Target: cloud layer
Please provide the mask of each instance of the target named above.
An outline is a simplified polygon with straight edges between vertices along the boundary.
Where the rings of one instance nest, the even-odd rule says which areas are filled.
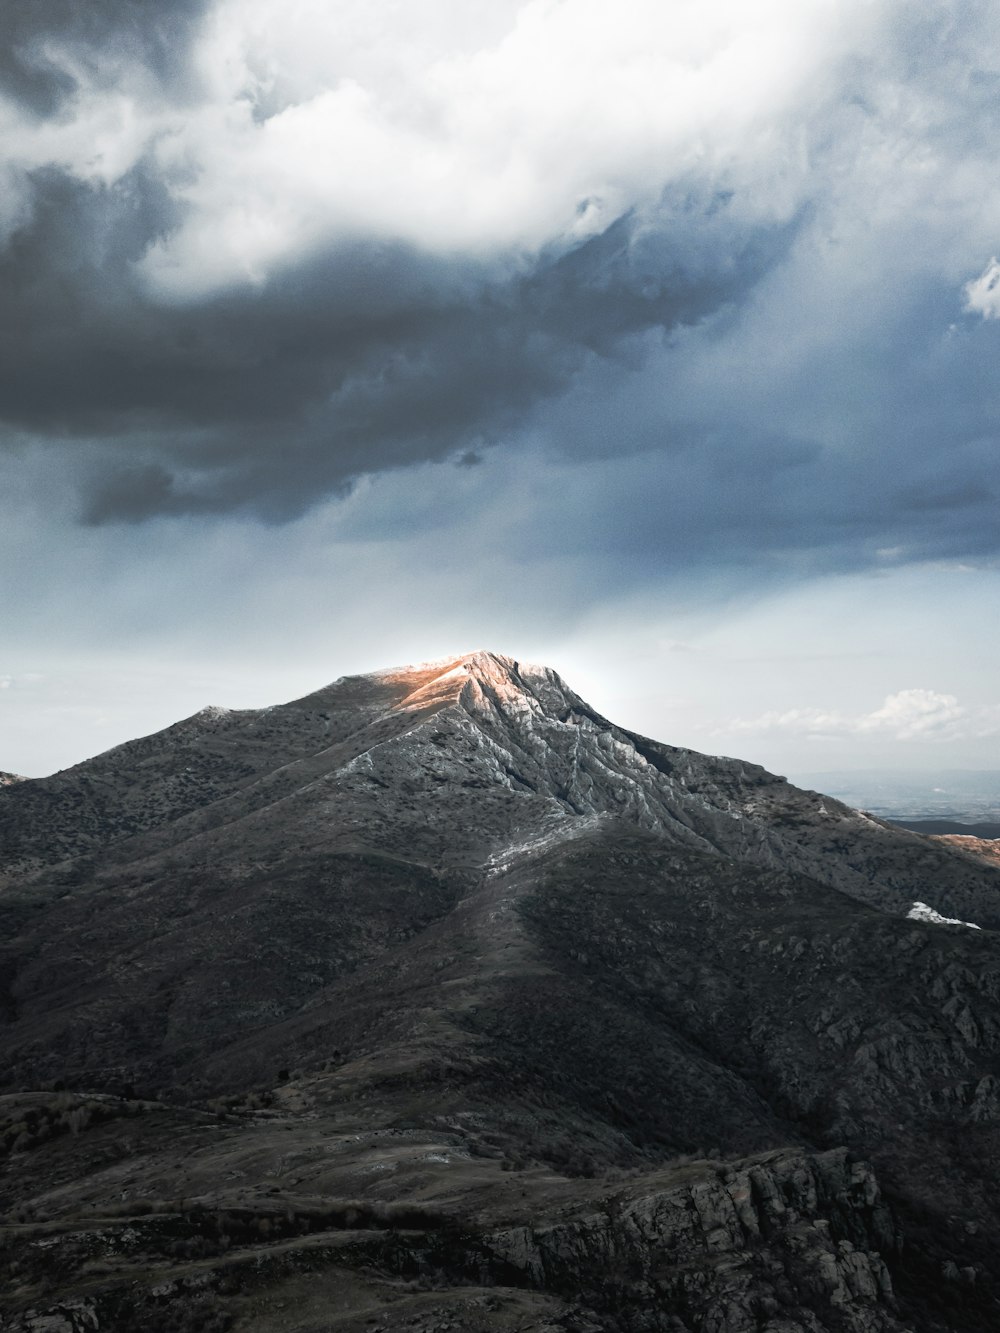
[[[977,740],[1000,733],[1000,705],[966,708],[955,696],[924,688],[909,688],[887,696],[880,707],[869,712],[852,715],[837,711],[814,708],[794,708],[781,712],[771,711],[750,719],[734,719],[725,726],[724,731],[755,733],[774,731],[818,738],[843,736],[866,737],[879,734],[891,740],[949,742],[968,739]]]
[[[238,510],[281,522],[369,474],[435,459],[476,459],[496,444],[572,470],[565,509],[546,524],[545,537],[570,542],[585,527],[627,564],[800,563],[806,568],[950,557],[989,561],[998,550],[994,476],[996,393],[995,251],[1000,235],[1000,192],[991,158],[999,126],[997,14],[991,5],[864,3],[679,4],[562,2],[381,4],[218,0],[178,5],[13,6],[3,21],[3,145],[0,410],[12,469],[30,451],[79,486],[81,515],[92,524]]]

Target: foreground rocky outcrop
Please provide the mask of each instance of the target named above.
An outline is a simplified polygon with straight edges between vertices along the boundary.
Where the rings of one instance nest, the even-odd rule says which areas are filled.
[[[829,1328],[857,1333],[902,1333],[891,1278],[881,1254],[896,1251],[899,1241],[870,1169],[840,1151],[821,1154],[775,1153],[730,1166],[700,1163],[681,1171],[662,1171],[597,1199],[585,1212],[574,1202],[558,1218],[477,1233],[457,1224],[446,1232],[405,1230],[386,1238],[370,1232],[355,1233],[352,1250],[321,1233],[306,1242],[267,1249],[254,1244],[167,1281],[151,1279],[139,1290],[104,1292],[22,1312],[4,1326],[12,1333],[100,1333],[132,1326],[158,1327],[175,1318],[207,1328],[227,1326],[227,1298],[267,1283],[279,1270],[336,1273],[359,1261],[416,1278],[434,1292],[433,1314],[415,1315],[405,1297],[364,1322],[368,1329],[506,1326],[502,1319],[490,1319],[514,1293],[519,1321],[535,1304],[535,1321],[518,1327],[689,1333],[815,1333]],[[176,1217],[136,1218],[125,1226],[28,1242],[48,1249],[50,1259],[82,1242],[94,1253],[151,1257],[182,1224]],[[468,1321],[469,1285],[484,1293],[477,1322]]]
[[[601,1211],[545,1226],[511,1228],[488,1237],[486,1247],[493,1257],[539,1288],[584,1293],[593,1307],[622,1330],[715,1330],[736,1333],[761,1328],[788,1330],[839,1327],[858,1333],[899,1329],[890,1274],[879,1251],[891,1254],[898,1245],[892,1222],[870,1170],[840,1151],[820,1155],[772,1154],[754,1162],[726,1166],[671,1188],[608,1200]]]

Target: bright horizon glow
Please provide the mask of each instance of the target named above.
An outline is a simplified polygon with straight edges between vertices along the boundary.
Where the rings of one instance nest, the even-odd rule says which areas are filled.
[[[554,633],[517,625],[519,613],[498,616],[495,634],[465,606],[450,608],[457,625],[443,629],[423,623],[415,584],[398,588],[398,600],[377,632],[364,638],[368,612],[362,590],[349,602],[341,600],[336,624],[312,623],[291,663],[281,645],[302,621],[298,605],[279,605],[285,582],[279,579],[257,642],[227,649],[223,627],[158,665],[139,654],[130,664],[116,654],[80,653],[73,675],[60,668],[58,658],[0,678],[0,724],[14,742],[0,758],[0,769],[38,777],[174,723],[206,706],[265,708],[317,691],[340,676],[461,662],[461,643],[557,670],[567,684],[610,721],[665,743],[745,759],[782,773],[905,768],[928,773],[948,768],[998,769],[1000,723],[988,653],[994,646],[976,611],[995,590],[995,579],[941,569],[899,572],[877,580],[843,576],[730,606],[725,612],[647,605],[645,624],[634,606],[603,608]],[[927,591],[942,603],[937,617],[948,649],[938,660],[926,656],[927,616],[912,595]],[[913,661],[922,644],[930,686],[913,686]],[[852,605],[853,643],[843,643],[846,606]],[[422,569],[416,572],[424,596],[435,596]],[[803,726],[823,710],[827,730]],[[414,645],[413,663],[400,661],[406,641]],[[907,691],[927,691],[907,708]],[[229,608],[238,625],[241,608]]]

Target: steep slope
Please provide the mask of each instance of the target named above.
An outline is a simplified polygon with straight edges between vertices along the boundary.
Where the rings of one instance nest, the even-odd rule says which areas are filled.
[[[614,727],[549,670],[482,653],[338,683],[281,709],[198,717],[0,799],[7,884],[0,898],[0,1139],[10,1154],[0,1181],[0,1206],[23,1211],[8,1236],[16,1330],[235,1326],[244,1330],[457,1327],[711,1333],[984,1332],[1000,1323],[1000,959],[996,868],[793,787],[756,766],[664,746]],[[988,928],[978,931],[906,920],[915,898]],[[328,1311],[312,1315],[306,1273],[327,1286]],[[474,1297],[441,1286],[479,1283]]]
[[[438,673],[435,667],[344,679],[303,699],[279,707],[236,711],[212,706],[156,734],[127,743],[44,780],[21,780],[0,803],[0,875],[18,875],[44,865],[107,848],[140,832],[170,824],[182,816],[249,787],[258,778],[342,743],[369,723],[390,714],[410,692]]]

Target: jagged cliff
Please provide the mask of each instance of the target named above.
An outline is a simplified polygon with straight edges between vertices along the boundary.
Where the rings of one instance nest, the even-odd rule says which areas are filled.
[[[719,1330],[822,1328],[825,1309],[835,1312],[836,1323],[852,1333],[900,1330],[890,1275],[879,1251],[892,1254],[897,1244],[891,1216],[882,1203],[876,1181],[868,1168],[837,1151],[819,1155],[771,1153],[754,1162],[718,1167],[714,1175],[616,1196],[599,1211],[541,1226],[522,1226],[491,1234],[483,1244],[491,1259],[542,1290],[585,1293],[593,1306],[623,1330],[667,1330],[685,1326]]]

